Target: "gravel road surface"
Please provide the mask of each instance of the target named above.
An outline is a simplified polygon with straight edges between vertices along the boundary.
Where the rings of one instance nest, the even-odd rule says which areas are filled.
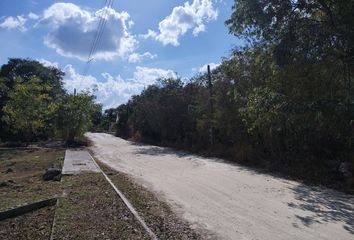
[[[258,173],[238,165],[225,162],[221,160],[201,157],[172,149],[134,143],[106,134],[88,133],[87,137],[94,143],[91,149],[97,159],[117,170],[128,174],[136,181],[149,189],[171,205],[173,210],[182,217],[191,223],[194,227],[208,230],[216,235],[218,239],[256,239],[263,240],[306,239],[350,240],[354,239],[354,197],[331,190],[317,187],[312,187],[296,182]]]

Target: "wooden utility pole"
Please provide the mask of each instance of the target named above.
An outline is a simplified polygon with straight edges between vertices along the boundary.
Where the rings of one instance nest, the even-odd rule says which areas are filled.
[[[212,83],[211,74],[210,65],[207,66],[208,74],[208,80],[209,98],[209,114],[210,112],[209,121],[209,130],[210,144],[213,145],[214,145],[214,137],[213,120],[213,116],[214,112],[213,105],[213,98]]]

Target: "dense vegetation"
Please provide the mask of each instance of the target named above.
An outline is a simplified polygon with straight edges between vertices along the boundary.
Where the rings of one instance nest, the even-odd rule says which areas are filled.
[[[8,63],[2,66],[0,70],[0,141],[29,142],[34,141],[60,138],[68,142],[72,142],[90,128],[95,115],[101,112],[101,106],[94,103],[94,97],[88,93],[80,93],[74,96],[69,94],[64,90],[62,80],[64,73],[58,69],[53,67],[46,67],[36,61],[25,59],[10,59]]]
[[[260,166],[325,184],[346,182],[353,185],[353,173],[354,95],[353,91],[354,45],[354,1],[304,0],[239,0],[234,3],[232,16],[226,22],[231,34],[243,38],[247,45],[234,49],[231,57],[224,60],[220,66],[212,72],[212,92],[206,74],[197,76],[185,83],[178,79],[160,79],[157,84],[148,87],[139,95],[133,96],[129,102],[118,107],[119,120],[117,124],[117,136],[199,151],[208,149],[210,153],[248,164]],[[347,173],[343,174],[344,164]]]

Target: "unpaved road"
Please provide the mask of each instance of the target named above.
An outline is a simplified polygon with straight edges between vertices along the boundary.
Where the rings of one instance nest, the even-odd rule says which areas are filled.
[[[354,200],[352,196],[325,189],[311,187],[295,182],[257,173],[240,166],[223,162],[219,160],[200,157],[169,149],[146,145],[135,144],[107,134],[96,134],[90,133],[86,135],[95,143],[91,148],[98,159],[117,170],[128,174],[138,182],[147,187],[169,203],[177,213],[197,227],[206,229],[215,234],[220,239],[258,239],[262,240],[307,239],[354,240]]]

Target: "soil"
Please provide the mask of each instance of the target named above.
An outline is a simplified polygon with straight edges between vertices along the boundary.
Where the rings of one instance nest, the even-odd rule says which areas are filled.
[[[62,184],[57,181],[43,181],[42,177],[46,169],[53,166],[61,167],[64,155],[64,150],[56,149],[9,149],[5,150],[0,150],[0,211],[15,207],[21,205],[55,197],[61,195],[62,191]]]
[[[54,235],[54,239],[74,239],[78,240],[95,239],[149,239],[142,228],[129,211],[100,173],[88,173],[77,175],[63,177],[63,183],[66,185],[65,194],[59,201],[59,205],[57,209]]]
[[[41,240],[47,240],[50,238],[51,228],[52,223],[55,209],[55,207],[47,207],[23,215],[18,217],[5,220],[0,222],[0,235],[2,240],[34,240],[32,239]]]

